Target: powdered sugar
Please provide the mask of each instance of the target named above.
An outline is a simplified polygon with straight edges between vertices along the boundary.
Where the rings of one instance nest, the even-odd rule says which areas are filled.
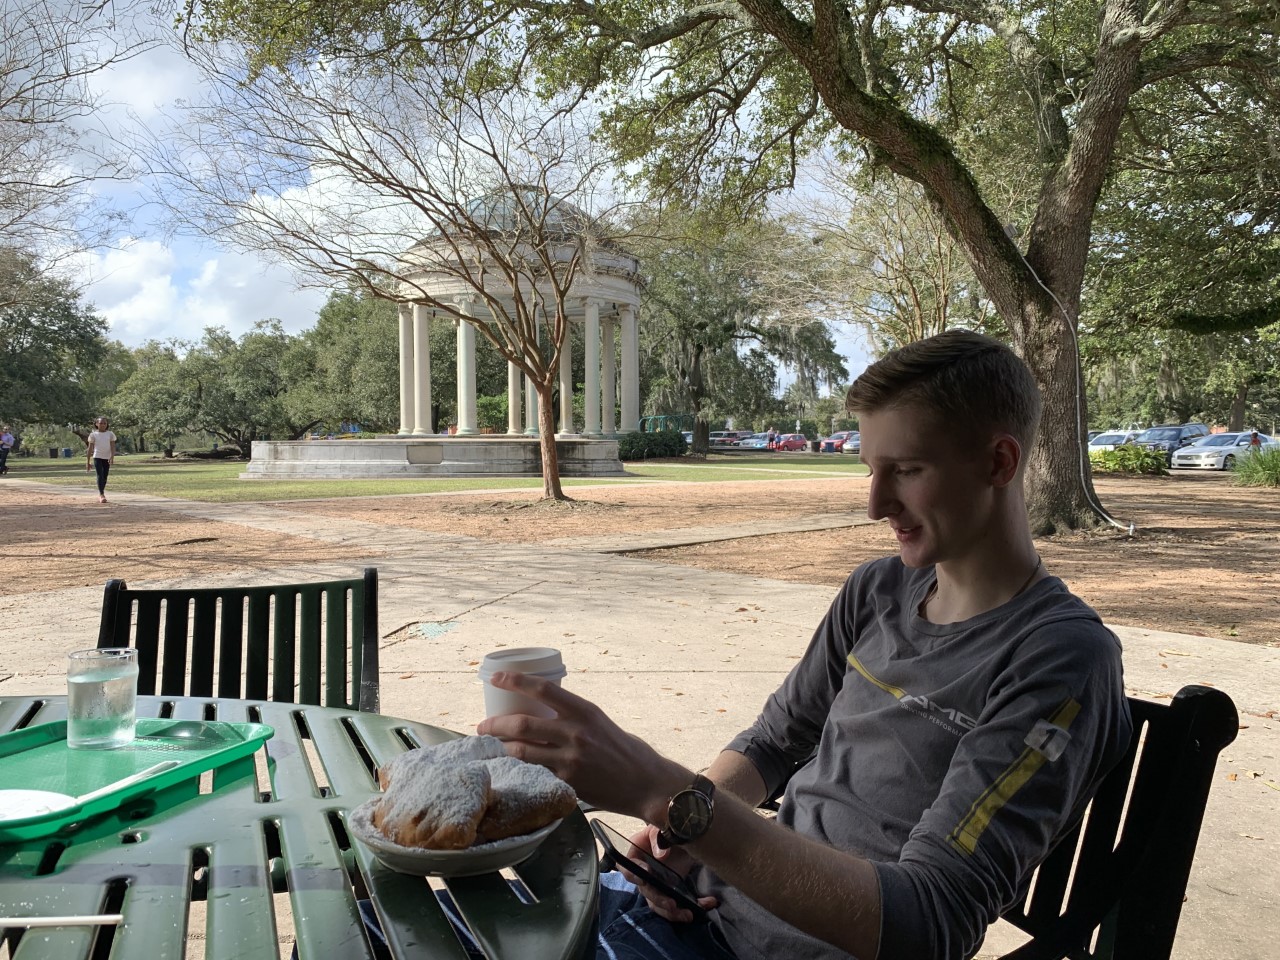
[[[575,791],[547,769],[506,756],[501,741],[487,736],[461,738],[403,753],[379,770],[379,780],[386,791],[371,820],[384,836],[403,845],[448,849],[529,833],[568,814],[576,803]]]
[[[399,767],[373,821],[385,835],[403,845],[456,850],[471,845],[475,839],[477,826],[488,804],[490,785],[489,771],[482,762],[444,762],[438,763],[416,763]]]

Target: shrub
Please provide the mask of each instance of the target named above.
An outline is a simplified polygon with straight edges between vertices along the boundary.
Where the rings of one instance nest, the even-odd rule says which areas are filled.
[[[1239,486],[1262,487],[1280,487],[1280,448],[1273,448],[1237,458],[1233,474],[1233,483]]]
[[[1093,471],[1097,473],[1115,473],[1161,475],[1168,474],[1165,453],[1133,445],[1124,444],[1111,451],[1091,451],[1089,455]]]
[[[654,458],[676,457],[683,456],[686,451],[686,444],[682,433],[675,431],[659,431],[650,433],[631,432],[618,436],[619,458],[624,461],[644,460]]]
[[[506,394],[494,396],[477,396],[477,426],[482,429],[489,429],[495,432],[505,433],[508,427],[508,398]]]

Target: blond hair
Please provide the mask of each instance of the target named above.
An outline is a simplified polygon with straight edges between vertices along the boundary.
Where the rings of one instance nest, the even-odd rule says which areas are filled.
[[[1028,367],[1008,346],[990,337],[965,330],[949,330],[894,350],[867,368],[854,382],[846,395],[846,409],[855,414],[911,405],[962,431],[1003,431],[1014,435],[1026,452],[1036,437],[1041,413],[1041,393]]]

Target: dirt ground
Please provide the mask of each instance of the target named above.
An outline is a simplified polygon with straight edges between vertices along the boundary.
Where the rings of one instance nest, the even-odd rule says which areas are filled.
[[[1046,565],[1112,623],[1280,646],[1280,514],[1275,491],[1233,487],[1225,475],[1181,474],[1166,478],[1098,479],[1096,492],[1114,517],[1138,531],[1042,539],[1036,543]],[[865,516],[867,479],[797,480],[779,478],[777,482],[673,483],[571,489],[572,505],[538,503],[529,491],[463,495],[391,497],[279,504],[282,510],[325,514],[510,542],[544,542],[569,537],[671,530],[845,513],[852,519]],[[0,573],[9,592],[35,592],[103,583],[103,570],[132,581],[200,575],[245,565],[268,566],[274,558],[293,564],[309,560],[360,560],[362,549],[186,518],[120,502],[102,506],[86,491],[83,502],[0,481],[0,509],[5,517],[6,543],[0,551]],[[659,561],[811,583],[838,584],[856,564],[896,549],[888,530],[879,524],[818,532],[748,537],[637,554]]]

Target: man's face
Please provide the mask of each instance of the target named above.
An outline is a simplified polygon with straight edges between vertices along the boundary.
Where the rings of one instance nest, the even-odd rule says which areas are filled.
[[[907,566],[916,568],[964,557],[990,530],[994,490],[987,442],[960,439],[959,431],[942,427],[931,417],[909,406],[860,414],[861,460],[872,469],[868,514],[872,519],[886,519],[896,535],[902,560]]]

